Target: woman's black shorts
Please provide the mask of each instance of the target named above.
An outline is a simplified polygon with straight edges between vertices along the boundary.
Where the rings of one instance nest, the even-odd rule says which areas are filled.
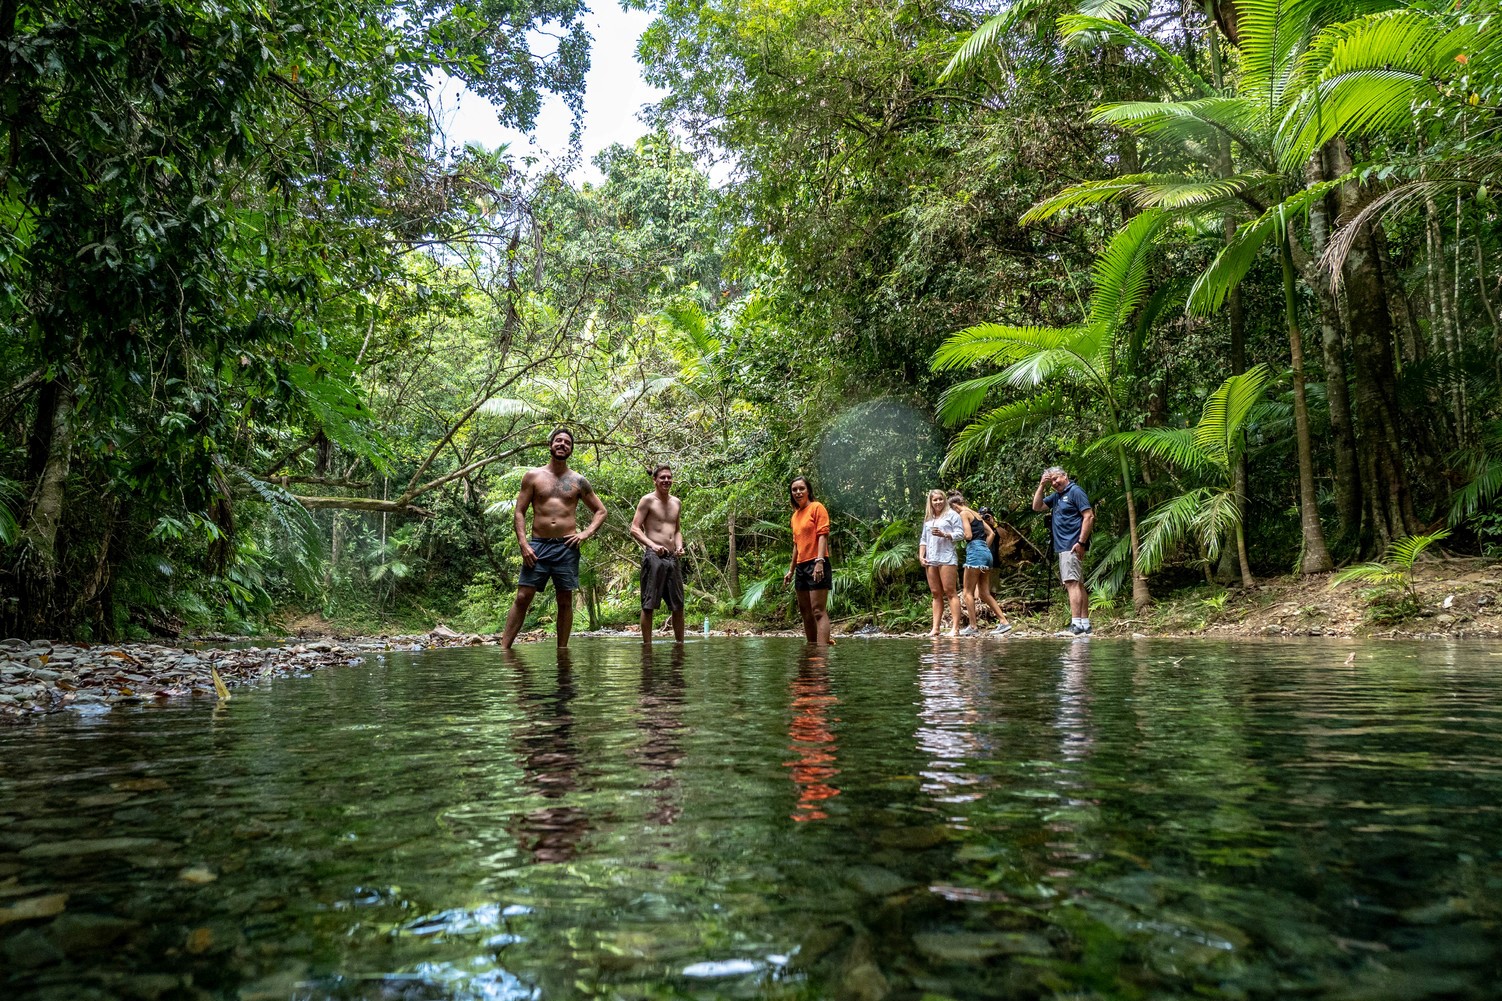
[[[832,567],[829,559],[825,557],[796,564],[794,581],[795,591],[811,591],[830,590],[832,585]],[[816,564],[823,564],[823,573],[821,578],[816,579],[813,572]]]

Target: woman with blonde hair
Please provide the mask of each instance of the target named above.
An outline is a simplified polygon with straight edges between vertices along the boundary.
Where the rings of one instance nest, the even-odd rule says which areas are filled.
[[[964,535],[964,526],[958,515],[949,506],[945,492],[938,488],[928,493],[925,517],[919,540],[919,558],[925,572],[932,596],[932,626],[929,636],[940,636],[945,604],[949,606],[953,626],[951,635],[958,635],[960,615],[960,602],[957,594],[958,564],[956,541]]]
[[[977,512],[967,506],[960,491],[953,491],[948,496],[950,507],[961,519],[966,546],[965,546],[961,594],[970,622],[959,635],[977,635],[979,628],[979,609],[983,603],[994,612],[999,624],[993,635],[1002,635],[1012,629],[999,605],[991,595],[987,583],[987,576],[992,565],[994,531]]]

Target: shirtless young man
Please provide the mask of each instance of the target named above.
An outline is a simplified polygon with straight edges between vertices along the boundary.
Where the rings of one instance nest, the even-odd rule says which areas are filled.
[[[502,642],[504,648],[510,649],[537,591],[553,579],[558,608],[557,647],[566,649],[571,632],[573,613],[572,592],[579,588],[580,545],[596,533],[606,519],[606,508],[583,476],[569,469],[567,464],[575,443],[571,431],[560,427],[549,436],[550,462],[546,466],[530,469],[523,478],[514,509],[514,526],[524,564],[513,605],[507,615]],[[576,511],[580,500],[593,512],[592,521],[582,532],[577,528]],[[532,534],[530,540],[525,533],[525,512],[532,507]]]
[[[684,545],[680,527],[681,501],[670,494],[673,478],[672,467],[661,463],[653,472],[655,490],[639,500],[630,529],[631,536],[644,547],[641,568],[641,631],[644,644],[651,644],[654,613],[661,603],[669,607],[676,643],[684,641],[684,590],[681,561]]]

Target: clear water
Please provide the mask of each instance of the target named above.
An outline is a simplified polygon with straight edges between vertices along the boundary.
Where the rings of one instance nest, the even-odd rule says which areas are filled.
[[[710,639],[657,648],[650,664],[633,641],[581,640],[563,665],[551,645],[419,653],[238,691],[227,708],[181,701],[0,731],[0,998],[452,999],[677,998],[1461,998],[1502,996],[1502,648],[1490,645],[846,640],[824,657],[791,640]],[[15,904],[66,892],[62,913],[13,921]]]

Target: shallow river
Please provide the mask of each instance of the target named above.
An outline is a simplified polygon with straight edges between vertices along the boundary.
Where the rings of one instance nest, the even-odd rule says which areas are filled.
[[[411,654],[238,691],[224,709],[202,701],[135,707],[0,731],[0,997],[87,1001],[98,998],[368,999],[761,998],[1473,998],[1502,996],[1502,647],[1435,643],[849,640],[822,656],[791,640],[714,639],[659,646],[650,661],[632,640],[580,640],[564,661],[549,644]]]

